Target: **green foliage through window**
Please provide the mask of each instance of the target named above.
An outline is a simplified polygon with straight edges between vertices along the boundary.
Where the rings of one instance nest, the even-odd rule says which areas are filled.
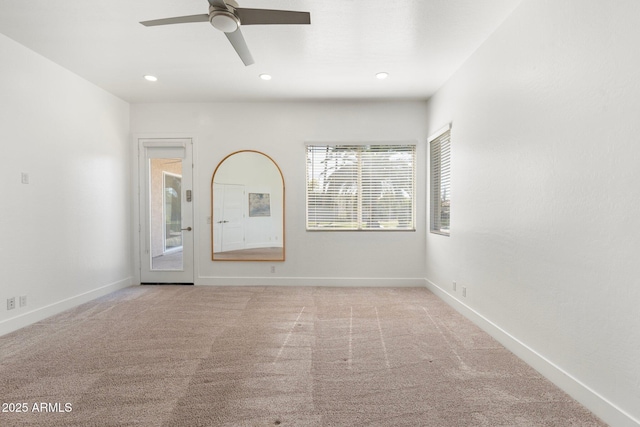
[[[307,230],[415,230],[415,145],[307,145]]]

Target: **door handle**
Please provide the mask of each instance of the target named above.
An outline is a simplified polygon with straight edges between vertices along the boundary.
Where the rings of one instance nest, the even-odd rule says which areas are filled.
[[[188,227],[186,228],[182,228],[181,231],[192,231],[192,227]]]

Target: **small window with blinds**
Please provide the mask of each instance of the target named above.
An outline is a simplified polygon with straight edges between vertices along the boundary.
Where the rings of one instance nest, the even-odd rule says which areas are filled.
[[[430,198],[430,232],[450,236],[450,211],[451,207],[450,192],[450,125],[430,138],[429,142],[430,146],[430,187],[431,191]]]
[[[307,209],[306,226],[307,230],[355,230],[360,231],[415,230],[415,145],[306,145],[306,161]]]

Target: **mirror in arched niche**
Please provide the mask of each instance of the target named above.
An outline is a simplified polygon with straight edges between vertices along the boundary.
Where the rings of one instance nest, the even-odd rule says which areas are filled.
[[[284,233],[284,180],[280,169],[272,158],[261,152],[252,150],[245,150],[231,153],[219,163],[213,174],[211,188],[211,221],[212,261],[285,261]]]

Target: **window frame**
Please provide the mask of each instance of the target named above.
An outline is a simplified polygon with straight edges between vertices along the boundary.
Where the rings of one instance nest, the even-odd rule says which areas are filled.
[[[449,237],[451,233],[451,123],[436,131],[432,136],[428,138],[429,150],[429,177],[430,181],[429,188],[429,229],[430,233],[441,235]],[[448,215],[448,222],[445,228],[443,225],[442,218],[445,208]],[[445,198],[441,197],[444,191]],[[443,156],[447,159],[443,161]]]
[[[417,169],[417,143],[412,141],[404,141],[400,142],[374,142],[340,143],[310,142],[305,144],[306,167],[305,180],[306,187],[305,208],[305,225],[306,231],[354,231],[387,232],[416,231],[416,193],[417,183],[416,179]],[[366,203],[362,200],[366,198],[363,193],[363,188],[372,189],[363,184],[363,161],[362,153],[388,152],[387,149],[398,148],[398,153],[410,154],[411,166],[410,174],[398,174],[397,177],[410,180],[411,192],[410,197],[406,198],[410,201],[410,211],[400,209],[402,213],[411,211],[408,225],[403,227],[371,227],[366,224],[374,224],[372,220],[365,221]],[[337,226],[317,226],[317,222],[311,221],[312,212],[317,212],[317,207],[310,206],[312,190],[317,184],[316,179],[312,177],[313,173],[309,169],[315,167],[312,161],[313,153],[322,151],[336,153],[343,151],[347,153],[356,152],[356,159],[355,168],[356,178],[348,182],[356,186],[354,193],[356,209],[351,208],[346,214],[351,215],[354,220],[341,222],[336,221]],[[377,178],[383,177],[387,178],[393,175],[376,174]],[[349,223],[355,224],[355,226],[344,226]],[[320,216],[327,214],[321,211]],[[331,214],[326,217],[331,218]],[[330,197],[334,195],[329,193]]]

